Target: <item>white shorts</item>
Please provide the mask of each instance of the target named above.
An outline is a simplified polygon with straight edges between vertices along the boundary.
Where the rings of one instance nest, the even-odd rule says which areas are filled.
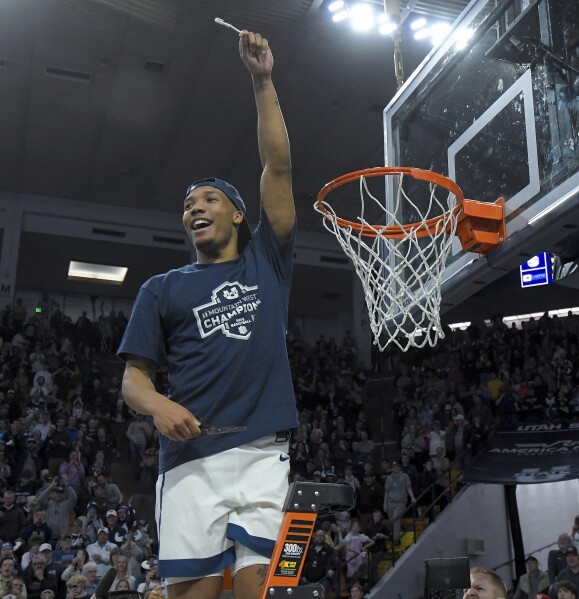
[[[156,516],[159,532],[159,573],[169,584],[183,580],[221,574],[228,565],[235,564],[233,572],[250,565],[268,563],[275,544],[283,516],[283,506],[288,488],[289,463],[288,454],[289,440],[276,442],[276,434],[264,437],[246,445],[183,464],[160,475],[157,482]]]

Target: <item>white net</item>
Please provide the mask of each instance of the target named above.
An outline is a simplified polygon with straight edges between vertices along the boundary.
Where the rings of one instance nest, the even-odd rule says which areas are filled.
[[[390,209],[370,193],[365,176],[360,177],[361,212],[358,221],[365,231],[339,225],[333,208],[326,202],[322,202],[327,214],[316,203],[315,209],[324,215],[323,224],[338,240],[343,250],[352,262],[362,283],[375,345],[382,351],[392,342],[404,352],[411,347],[435,346],[439,338],[445,338],[440,319],[441,285],[448,256],[457,224],[457,195],[433,183],[429,183],[429,199],[422,209],[408,197],[403,188],[404,174],[396,175],[397,182],[393,205]],[[375,214],[376,206],[384,216],[384,225],[370,224],[364,217],[367,201]],[[402,203],[417,215],[416,223],[411,227],[400,221],[399,216],[402,212]],[[393,233],[391,227],[400,227],[400,238],[385,237]],[[433,225],[428,220],[442,215],[441,219]],[[436,191],[445,196],[443,200],[438,200]],[[369,228],[374,236],[368,236]]]

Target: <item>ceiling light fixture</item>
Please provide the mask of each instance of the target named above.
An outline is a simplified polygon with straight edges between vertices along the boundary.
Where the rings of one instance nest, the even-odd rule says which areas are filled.
[[[345,7],[345,3],[344,0],[335,0],[329,4],[328,9],[329,11],[333,13],[338,11]]]
[[[113,284],[122,284],[124,281],[129,268],[122,267],[73,261],[70,261],[68,273],[68,278],[72,280],[90,280],[98,282]]]
[[[433,24],[430,28],[430,33],[431,41],[433,45],[439,45],[447,37],[450,32],[451,28],[450,24],[441,22]]]
[[[469,28],[465,28],[457,31],[456,34],[456,40],[455,45],[456,49],[460,50],[466,47],[468,42],[474,34],[473,30]]]
[[[430,27],[424,27],[424,28],[417,30],[414,35],[414,39],[417,40],[422,40],[428,38],[431,34]]]
[[[411,30],[416,31],[423,28],[427,25],[427,20],[424,18],[419,18],[415,20],[410,24],[410,26]]]
[[[346,19],[349,15],[348,10],[343,10],[339,12],[338,12],[333,15],[332,20],[337,23],[342,21]]]
[[[373,7],[367,3],[359,2],[350,7],[350,17],[352,28],[357,31],[368,31],[374,27],[376,19]]]
[[[355,31],[366,33],[377,29],[382,36],[396,35],[405,19],[400,19],[400,15],[387,6],[389,2],[385,2],[384,10],[376,10],[376,0],[359,0],[351,5],[347,0],[329,0],[326,5],[328,10],[332,15],[332,20],[337,23],[348,20]],[[415,40],[423,40],[429,38],[433,45],[438,45],[446,38],[451,30],[451,24],[443,22],[430,23],[425,17],[419,16],[408,25],[413,32]],[[457,49],[463,48],[473,32],[466,31],[457,43]]]
[[[398,27],[396,23],[391,22],[387,22],[382,24],[379,26],[379,33],[383,35],[387,35],[391,34],[396,31]]]

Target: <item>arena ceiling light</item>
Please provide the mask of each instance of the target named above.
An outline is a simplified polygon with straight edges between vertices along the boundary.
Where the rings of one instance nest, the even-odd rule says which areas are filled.
[[[419,18],[410,23],[410,28],[414,33],[414,38],[417,40],[429,39],[433,46],[437,46],[445,40],[451,32],[452,28],[451,24],[443,21],[439,21],[432,23],[423,18]],[[455,40],[454,44],[457,50],[461,50],[467,46],[468,42],[472,37],[474,33],[472,29],[468,28],[463,28],[454,32],[453,36]]]
[[[388,15],[381,9],[377,9],[374,3],[362,0],[357,2],[348,4],[343,0],[334,0],[327,5],[328,10],[332,15],[332,20],[337,23],[344,21],[348,21],[353,29],[358,32],[367,33],[377,30],[381,35],[388,35],[393,33],[397,29],[398,25],[389,19]]]
[[[440,21],[441,22],[430,23],[424,19],[420,19],[412,24],[411,27],[414,31],[414,37],[416,40],[429,39],[432,45],[438,45],[447,37],[451,30],[451,26],[449,23]]]
[[[423,16],[418,16],[411,18],[414,9],[413,3],[409,3],[401,17],[399,0],[350,0],[326,0],[325,6],[332,16],[332,20],[337,23],[348,21],[354,30],[363,33],[369,33],[377,31],[382,35],[390,35],[395,33],[406,21],[408,29],[413,33],[415,40],[428,40],[434,46],[438,46],[448,37],[452,30],[452,24],[445,20],[433,20]],[[454,31],[455,45],[457,50],[464,49],[474,32],[469,29]]]
[[[122,267],[73,261],[70,261],[68,273],[68,279],[73,280],[80,280],[85,281],[90,280],[97,282],[121,285],[124,281],[129,268]]]

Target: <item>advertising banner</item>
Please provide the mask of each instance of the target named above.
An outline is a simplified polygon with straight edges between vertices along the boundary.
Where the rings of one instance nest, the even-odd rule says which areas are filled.
[[[464,480],[468,482],[480,482],[510,485],[519,484],[531,484],[575,479],[579,478],[579,422],[567,424],[523,424],[513,431],[501,431],[495,434],[484,451],[464,472]]]

